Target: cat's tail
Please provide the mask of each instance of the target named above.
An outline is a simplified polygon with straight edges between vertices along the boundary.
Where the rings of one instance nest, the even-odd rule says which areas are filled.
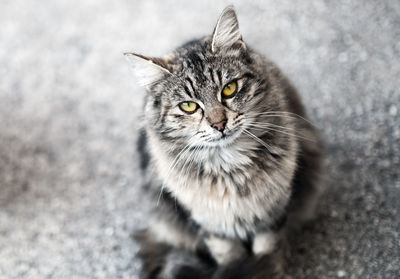
[[[268,256],[258,257],[250,256],[223,266],[219,266],[211,259],[200,253],[194,253],[167,245],[162,243],[153,242],[144,232],[135,234],[135,239],[142,245],[138,255],[142,263],[142,268],[141,279],[270,279],[287,278],[281,269],[282,263],[277,261],[276,253],[273,257]]]

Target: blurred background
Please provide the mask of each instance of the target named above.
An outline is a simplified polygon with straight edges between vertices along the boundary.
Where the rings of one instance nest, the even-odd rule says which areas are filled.
[[[290,270],[295,278],[400,278],[400,68],[400,0],[291,1],[287,0],[251,1],[168,1],[43,0],[39,1],[1,0],[0,5],[0,278],[137,278],[138,264],[134,257],[138,247],[130,238],[131,232],[146,225],[146,204],[138,190],[141,181],[135,144],[144,93],[135,82],[122,52],[133,51],[153,56],[165,54],[189,39],[210,34],[221,11],[229,4],[235,4],[244,40],[251,46],[277,63],[299,89],[310,116],[325,138],[329,171],[327,190],[321,201],[317,220],[291,241],[293,245]]]

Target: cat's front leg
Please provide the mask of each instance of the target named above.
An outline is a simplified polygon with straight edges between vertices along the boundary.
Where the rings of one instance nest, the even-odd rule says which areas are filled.
[[[288,216],[284,215],[280,218],[279,218],[273,223],[269,225],[265,225],[261,224],[256,228],[256,232],[253,237],[252,242],[252,251],[254,255],[259,256],[268,255],[280,249],[281,243],[285,238],[287,227],[287,217]]]
[[[235,260],[237,260],[246,256],[247,252],[241,241],[230,239],[217,236],[213,234],[208,234],[204,239],[205,242],[211,254],[218,264],[222,265],[227,264]]]
[[[293,279],[290,275],[286,273],[286,268],[287,260],[290,256],[290,251],[288,243],[286,238],[285,229],[278,230],[261,230],[256,233],[253,239],[252,247],[252,251],[256,258],[259,263],[265,263],[265,271],[268,273],[263,276],[260,274],[260,278]]]

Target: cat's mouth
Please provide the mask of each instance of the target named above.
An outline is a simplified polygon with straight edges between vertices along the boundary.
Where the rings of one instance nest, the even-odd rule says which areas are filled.
[[[226,139],[230,137],[230,135],[228,135],[225,133],[219,133],[221,134],[216,137],[209,140],[208,141],[212,142],[216,142]]]
[[[212,138],[207,140],[207,145],[216,146],[224,146],[232,144],[238,138],[241,133],[240,129],[234,129],[236,130],[226,131],[222,132]]]

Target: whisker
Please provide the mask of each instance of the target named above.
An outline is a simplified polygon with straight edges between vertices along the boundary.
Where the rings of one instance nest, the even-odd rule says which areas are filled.
[[[286,130],[288,130],[296,132],[296,130],[290,127],[285,127],[283,126],[270,123],[254,122],[250,122],[250,124],[255,124],[264,125],[269,127],[273,127],[280,128]]]
[[[184,187],[186,187],[187,181],[189,180],[190,172],[191,170],[196,157],[201,147],[200,146],[196,146],[191,156],[189,154],[189,163],[187,168],[183,176],[185,179]],[[186,161],[185,164],[183,167],[184,168],[186,164]]]
[[[191,148],[191,144],[189,143],[179,152],[171,163],[169,167],[167,176],[163,183],[161,187],[159,197],[158,195],[157,205],[158,207],[164,188],[165,188],[165,184],[168,180],[172,172],[183,155]]]
[[[309,120],[302,116],[292,112],[282,111],[268,111],[266,112],[256,113],[252,112],[251,114],[258,116],[262,116],[261,115],[269,117],[269,116],[274,117],[274,116],[279,117],[284,117],[296,119],[300,119],[306,122],[312,126],[315,127],[313,123]]]
[[[304,135],[300,135],[298,131],[293,128],[289,127],[285,127],[280,125],[278,125],[271,123],[255,121],[251,121],[248,123],[248,127],[249,126],[260,128],[264,128],[268,130],[280,132],[288,135],[292,135],[302,139],[314,142],[314,140],[303,136]],[[276,129],[281,129],[285,131],[278,130]]]
[[[261,144],[270,152],[272,151],[271,149],[272,147],[267,144],[256,136],[250,132],[248,130],[244,129],[244,132],[251,137]]]
[[[187,152],[184,154],[182,154],[182,156],[185,155],[185,159],[182,158],[184,161],[181,167],[181,169],[184,173],[179,177],[181,178],[179,183],[183,186],[181,187],[186,187],[188,181],[190,176],[190,171],[194,162],[195,158],[195,157],[199,152],[199,150],[203,147],[199,146],[194,146],[194,149],[191,150]],[[179,187],[177,187],[176,191],[179,191],[177,190],[181,188]],[[176,195],[175,197],[175,203],[176,201]],[[190,146],[193,147],[193,146],[194,145]]]
[[[306,140],[311,142],[315,142],[315,140],[313,139],[302,136],[295,133],[291,133],[290,131],[283,131],[273,127],[266,125],[258,125],[250,124],[248,125],[254,129],[268,132],[269,131],[273,131],[290,136],[297,137],[295,138]]]
[[[251,136],[254,139],[265,147],[266,147],[269,152],[272,153],[270,149],[268,147],[269,145],[267,144],[259,138],[250,132],[246,130],[243,131],[247,132],[246,134]],[[273,157],[271,157],[268,159],[274,161],[275,165],[276,163],[278,167],[283,165],[285,164],[283,162],[279,162]],[[284,176],[279,168],[277,170],[278,173],[284,177],[285,175]],[[275,180],[274,182],[271,176],[270,178],[272,182],[276,187]]]

